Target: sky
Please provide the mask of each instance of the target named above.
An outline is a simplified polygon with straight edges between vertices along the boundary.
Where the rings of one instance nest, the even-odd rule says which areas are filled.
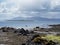
[[[51,19],[60,19],[60,0],[0,0],[0,21],[8,20],[18,17],[26,18],[29,17],[29,18],[32,17],[41,17]]]

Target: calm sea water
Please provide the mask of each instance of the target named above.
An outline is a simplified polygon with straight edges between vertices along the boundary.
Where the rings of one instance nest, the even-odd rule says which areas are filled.
[[[60,21],[3,21],[5,22],[0,22],[0,27],[9,26],[10,27],[23,28],[32,28],[37,26],[44,27],[48,27],[48,25],[55,24],[60,24]]]

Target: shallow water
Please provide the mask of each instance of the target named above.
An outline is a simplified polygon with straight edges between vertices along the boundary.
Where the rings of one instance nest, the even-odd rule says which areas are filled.
[[[26,28],[30,28],[38,26],[44,27],[48,27],[48,25],[53,24],[60,24],[60,21],[3,21],[5,22],[0,22],[0,27],[6,26],[13,27],[21,27]]]

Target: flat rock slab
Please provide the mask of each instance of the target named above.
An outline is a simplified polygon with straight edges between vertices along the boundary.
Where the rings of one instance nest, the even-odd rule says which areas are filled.
[[[0,44],[1,45],[8,45],[6,44]]]

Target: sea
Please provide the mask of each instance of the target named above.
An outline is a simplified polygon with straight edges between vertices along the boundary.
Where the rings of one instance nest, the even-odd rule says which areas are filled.
[[[59,24],[60,24],[60,21],[27,21],[22,20],[18,21],[3,21],[1,22],[0,20],[0,27],[8,27],[21,28],[33,28],[37,26],[47,28],[50,26],[48,25]]]

